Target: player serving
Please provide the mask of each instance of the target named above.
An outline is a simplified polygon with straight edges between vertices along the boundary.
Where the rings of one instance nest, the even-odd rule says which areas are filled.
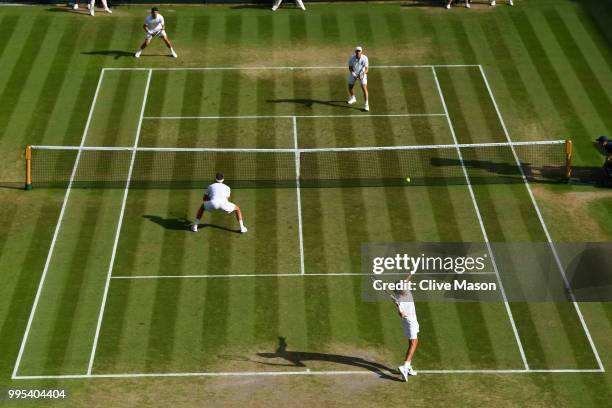
[[[355,81],[359,80],[365,97],[364,111],[369,111],[367,81],[367,76],[369,68],[368,56],[362,54],[362,46],[357,46],[354,53],[349,60],[348,65],[349,72],[348,83],[349,98],[347,101],[348,104],[353,104],[357,101],[355,96],[354,87]]]
[[[409,290],[399,291],[399,296],[395,302],[400,316],[404,333],[408,340],[409,345],[408,347],[403,365],[398,367],[398,368],[405,382],[408,380],[408,376],[416,376],[417,372],[412,368],[411,361],[418,343],[418,339],[417,335],[419,331],[419,324],[417,320],[416,311],[412,294]]]
[[[137,58],[140,58],[142,52],[149,44],[154,37],[161,37],[170,51],[170,55],[175,58],[178,57],[165,31],[165,22],[163,17],[155,7],[151,9],[151,14],[146,17],[143,27],[146,33],[146,37],[139,50],[133,55]]]
[[[208,211],[223,211],[229,214],[235,212],[237,220],[239,223],[241,233],[246,233],[247,229],[244,225],[242,217],[242,213],[239,207],[229,201],[231,191],[230,187],[224,184],[224,175],[221,173],[217,173],[215,179],[215,183],[209,185],[203,199],[203,203],[198,210],[194,223],[190,226],[192,231],[197,232],[199,223],[205,210]]]

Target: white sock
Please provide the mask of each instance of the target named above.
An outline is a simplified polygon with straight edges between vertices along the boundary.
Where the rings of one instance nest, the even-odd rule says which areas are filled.
[[[239,220],[239,224],[241,228],[244,228],[244,225],[243,220]]]
[[[105,10],[108,9],[107,0],[101,0],[101,2],[103,6],[103,7]]]
[[[406,361],[405,363],[404,361],[404,368],[407,369],[411,368],[411,363],[410,361]]]
[[[90,0],[90,2],[89,2],[92,9],[95,7],[95,0]]]
[[[198,218],[197,217],[194,221],[194,225],[198,225],[200,223],[200,219]]]

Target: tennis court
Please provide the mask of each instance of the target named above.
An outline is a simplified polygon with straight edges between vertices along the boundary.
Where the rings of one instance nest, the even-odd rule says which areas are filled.
[[[514,182],[470,182],[491,169],[478,164],[481,157],[465,160],[458,144],[511,142],[482,65],[373,67],[370,113],[344,103],[343,68],[279,67],[248,69],[102,69],[80,148],[125,147],[93,157],[94,150],[70,150],[69,177],[63,206],[12,378],[71,376],[210,375],[370,374],[391,371],[368,363],[327,361],[316,353],[339,354],[348,346],[365,361],[394,362],[403,351],[402,334],[389,304],[361,302],[360,254],[362,242],[550,242],[545,222],[521,174],[501,174]],[[418,305],[424,342],[418,370],[423,373],[566,371],[600,371],[604,369],[577,304],[508,304],[500,290],[499,302],[463,303],[423,303]],[[196,235],[187,231],[206,185],[150,185],[131,182],[164,158],[147,159],[147,149],[227,149],[209,156],[215,167],[222,166],[231,187],[231,174],[254,173],[254,181],[234,189],[234,200],[242,207],[249,233],[238,234],[233,217],[205,214],[204,226]],[[321,187],[300,185],[305,163],[314,176],[325,174],[325,152],[307,149],[402,147],[450,144],[456,183],[429,183],[410,173],[415,182],[367,183],[372,170],[389,166],[389,157],[378,153],[360,159],[350,157],[357,182]],[[306,368],[296,367],[274,354],[279,336],[286,339],[287,348],[311,359]],[[180,154],[173,154],[157,179],[176,180],[186,172]],[[86,168],[125,182],[102,188],[89,178],[79,185],[79,171]],[[263,158],[252,161],[253,149],[267,149],[272,156],[286,154],[287,159]],[[508,144],[497,151],[496,159],[520,160]],[[490,272],[491,280],[503,282],[504,265]],[[283,186],[260,181],[286,180]],[[374,161],[370,170],[359,164]],[[470,103],[474,110],[461,109]]]

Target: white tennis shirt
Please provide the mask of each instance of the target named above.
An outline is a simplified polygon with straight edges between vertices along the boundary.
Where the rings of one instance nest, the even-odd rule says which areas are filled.
[[[409,290],[407,293],[403,294],[398,297],[398,303],[399,303],[398,307],[402,314],[404,318],[416,318],[416,311],[413,297],[411,292]]]
[[[362,54],[362,55],[358,60],[355,54],[353,54],[349,60],[348,65],[353,68],[353,72],[358,73],[363,69],[369,67],[369,61],[367,56]]]
[[[223,201],[227,201],[231,194],[231,190],[230,187],[221,182],[216,182],[208,186],[207,193],[210,201],[219,202]]]
[[[154,18],[151,14],[147,16],[145,20],[145,24],[150,32],[154,32],[160,30],[161,30],[165,23],[164,19],[162,15],[158,13],[156,18]]]

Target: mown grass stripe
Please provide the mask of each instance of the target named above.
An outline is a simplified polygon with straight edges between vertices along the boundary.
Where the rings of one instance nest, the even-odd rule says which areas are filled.
[[[542,123],[536,108],[533,102],[524,80],[522,73],[518,68],[508,46],[506,37],[502,31],[497,21],[494,18],[480,19],[481,27],[486,34],[485,39],[490,51],[499,63],[497,66],[505,82],[511,98],[514,103],[514,107],[520,111],[521,116],[524,120],[536,123]]]
[[[61,288],[54,288],[57,308],[52,316],[47,313],[41,313],[42,317],[46,315],[46,324],[52,328],[48,336],[47,357],[43,364],[43,371],[49,373],[56,373],[61,372],[69,353],[69,341],[73,335],[79,307],[82,301],[83,286],[86,281],[87,270],[90,263],[90,255],[94,249],[98,236],[98,231],[94,226],[99,225],[103,211],[103,204],[107,196],[104,192],[92,191],[91,196],[86,198],[84,211],[79,217],[81,221],[77,234],[79,238],[71,252],[72,256],[65,270],[61,270],[65,276]]]
[[[588,24],[595,27],[600,31],[602,39],[608,43],[608,50],[612,45],[612,27],[609,23],[612,19],[612,14],[609,7],[607,7],[605,3],[598,0],[583,0],[581,3],[584,9],[590,17],[592,21]]]
[[[0,44],[0,62],[4,56],[4,53],[7,48],[7,46],[11,41],[13,34],[14,36],[16,26],[20,19],[20,17],[16,15],[4,15],[0,21],[0,35],[4,40]]]
[[[308,27],[306,23],[306,17],[304,13],[298,14],[293,14],[289,16],[289,30],[292,44],[296,45],[299,44],[307,43],[308,37]]]
[[[575,37],[579,31],[583,40],[577,39],[575,40],[583,47],[585,52],[594,56],[590,58],[595,68],[604,68],[599,65],[600,61],[606,64],[608,72],[612,70],[612,48],[609,48],[602,34],[592,22],[584,12],[579,12],[579,13],[567,15],[563,15],[566,26],[571,26],[576,30],[574,33]],[[600,54],[601,60],[593,58],[595,56],[591,53],[593,48]],[[582,46],[583,42],[589,42],[588,47]],[[586,33],[586,37],[582,35]],[[577,28],[579,25],[580,29]]]
[[[121,348],[124,343],[128,330],[125,326],[127,319],[127,310],[134,290],[137,290],[136,284],[128,283],[117,289],[116,283],[112,282],[110,298],[107,303],[106,318],[103,325],[98,346],[95,368],[101,371],[115,367],[118,363],[122,352]],[[115,260],[114,270],[120,274],[135,271],[136,265],[136,257],[134,253],[139,251],[138,246],[125,245],[128,238],[130,242],[137,243],[142,241],[142,227],[144,223],[141,219],[146,212],[146,205],[150,198],[150,193],[148,188],[137,192],[137,200],[132,192],[126,208],[125,220],[130,220],[122,225],[122,239],[119,244]]]
[[[152,319],[149,334],[149,343],[148,358],[149,364],[157,370],[161,367],[168,369],[172,364],[174,354],[181,341],[182,334],[176,328],[180,326],[179,320],[188,318],[180,315],[180,298],[187,283],[182,279],[177,279],[170,282],[161,281],[157,282]],[[188,231],[169,227],[165,227],[163,232],[160,257],[157,274],[164,275],[176,271],[184,271]],[[186,74],[184,87],[177,96],[181,100],[174,100],[173,104],[180,104],[181,115],[185,116],[192,112],[199,112],[202,103],[203,83],[204,78],[201,72],[190,71]],[[192,190],[175,190],[169,189],[158,196],[166,198],[166,205],[162,207],[169,213],[188,213],[192,195],[196,192]],[[195,121],[181,121],[179,124],[177,145],[181,146],[188,145],[193,135],[197,133],[199,122]],[[172,170],[173,178],[178,178],[193,171],[182,162],[177,160]],[[167,213],[157,215],[163,218],[167,217]]]
[[[230,285],[238,283],[221,279],[215,279],[206,282],[204,312],[202,326],[202,351],[207,353],[224,346],[228,343],[228,328],[230,321],[229,305],[231,292]],[[240,74],[236,72],[224,71],[221,76],[219,110],[218,115],[236,116],[239,111],[240,87],[241,87]],[[214,260],[209,266],[209,273],[222,274],[231,274],[232,252],[234,240],[229,233],[218,234],[214,245],[209,245],[207,259]],[[222,147],[233,147],[236,143],[236,124],[234,120],[227,123],[219,122],[216,133],[217,139],[216,145]],[[225,173],[231,173],[238,158],[233,157],[229,160],[219,155],[216,160],[216,169]],[[219,135],[227,128],[231,130],[222,140]]]
[[[579,368],[592,368],[597,366],[597,362],[591,348],[590,347],[575,310],[572,304],[568,302],[556,302],[555,306],[567,339],[570,345],[573,356]]]
[[[0,329],[0,343],[3,351],[0,355],[0,367],[7,377],[11,374],[23,335],[35,294],[39,279],[44,263],[44,254],[48,249],[48,245],[51,240],[54,226],[48,222],[48,216],[55,213],[60,206],[60,202],[49,198],[39,209],[37,217],[32,222],[36,233],[31,234],[29,242],[23,242],[27,249],[21,267],[16,269],[17,276],[12,294],[7,303],[6,318]],[[40,273],[33,274],[33,270]]]
[[[307,343],[310,350],[322,349],[332,338],[332,328],[330,318],[331,301],[328,287],[329,281],[324,277],[318,277],[314,279],[306,278],[303,283],[305,306],[305,313],[307,332]],[[306,273],[322,267],[327,268],[328,260],[320,259],[311,263],[310,259],[319,257],[324,258],[326,240],[325,242],[324,228],[321,216],[314,219],[305,216],[304,220],[309,219],[314,222],[305,224],[308,230],[304,230],[306,237],[314,237],[314,239],[306,239],[304,244],[305,254],[305,265]],[[313,84],[310,77],[303,77],[293,76],[293,98],[312,99]],[[315,199],[311,198],[313,207],[322,202],[319,190],[309,190],[308,193],[315,194]],[[325,274],[329,270],[320,270]],[[297,104],[293,110],[298,109]]]
[[[544,16],[561,49],[566,57],[580,83],[598,115],[600,119],[608,129],[612,129],[612,101],[607,93],[605,92],[604,87],[599,78],[589,64],[589,60],[584,54],[569,29],[565,24],[558,11],[554,10],[544,11]]]
[[[466,68],[470,71],[468,76],[471,87],[478,96],[480,112],[485,119],[487,128],[486,137],[486,142],[500,142],[505,141],[505,136],[501,124],[492,104],[486,89],[485,84],[478,72],[477,68]],[[457,19],[451,19],[451,26],[453,37],[457,44],[461,54],[465,56],[464,60],[478,61],[478,57],[472,44],[473,37],[469,36],[464,25],[464,22]],[[469,143],[465,140],[475,141],[471,132],[463,134],[457,134],[459,143]],[[461,103],[461,98],[456,101]]]
[[[554,66],[548,56],[545,48],[535,31],[533,25],[527,15],[522,12],[518,12],[511,15],[513,23],[526,50],[549,96],[552,103],[570,138],[574,140],[576,155],[586,154],[593,150],[591,136],[582,120],[577,114],[571,98],[567,92]]]
[[[23,92],[29,90],[22,85],[26,82],[30,73],[35,66],[31,63],[39,51],[49,30],[53,19],[46,16],[39,16],[35,20],[31,30],[8,80],[7,85],[0,96],[0,100],[3,101],[3,109],[0,110],[0,123],[7,123],[14,113]],[[4,138],[6,134],[7,127],[3,126],[0,130],[0,141]]]
[[[68,126],[61,141],[61,145],[78,145],[82,135],[84,126],[88,112],[83,107],[89,104],[93,97],[100,74],[99,70],[95,68],[98,64],[90,60],[84,70],[85,74],[81,79],[77,96],[74,101],[68,121]],[[112,38],[116,25],[112,24],[106,26],[100,26],[96,31],[94,46],[96,49],[108,47]],[[76,85],[74,82],[70,85]],[[72,77],[73,81],[76,78]]]
[[[255,252],[255,272],[268,273],[289,272],[287,271],[279,271],[278,258],[284,254],[279,254],[279,238],[278,234],[279,222],[277,217],[279,209],[277,204],[278,196],[276,188],[269,189],[257,189],[255,193],[256,228],[254,232],[256,237]],[[273,341],[279,334],[279,307],[279,286],[278,279],[270,278],[269,280],[255,279],[254,286],[255,295],[254,336],[257,341]],[[256,84],[256,110],[258,115],[265,115],[268,95],[275,93],[276,81],[258,80]],[[272,46],[273,21],[271,17],[259,16],[258,34],[260,41],[267,41]],[[275,134],[269,130],[269,122],[262,120],[258,120],[255,126],[257,127],[256,146],[269,145],[269,136]],[[272,163],[260,161],[256,171],[263,177]],[[277,144],[275,139],[273,145]]]
[[[66,75],[58,75],[58,72],[67,72],[76,48],[82,26],[81,22],[80,23],[68,24],[64,27],[64,31],[58,45],[67,51],[56,52],[51,62],[43,85],[34,109],[36,113],[36,119],[29,122],[25,132],[26,140],[32,144],[38,144],[42,141],[46,131],[52,118],[52,114],[59,101],[57,97],[66,80],[70,76]]]

